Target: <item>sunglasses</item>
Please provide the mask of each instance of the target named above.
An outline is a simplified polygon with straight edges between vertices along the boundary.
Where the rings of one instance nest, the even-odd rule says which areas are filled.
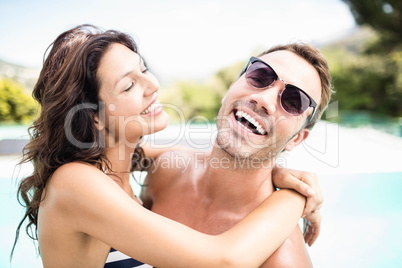
[[[265,62],[255,57],[251,57],[249,61],[241,73],[239,77],[245,73],[245,77],[248,84],[253,87],[259,89],[264,89],[269,88],[278,80],[282,81],[285,85],[285,88],[281,91],[280,96],[280,103],[282,108],[288,113],[295,116],[298,116],[304,113],[309,107],[313,107],[313,112],[310,117],[309,122],[314,117],[316,110],[317,104],[306,92],[299,88],[291,84],[287,84],[284,80],[280,79],[274,70]]]

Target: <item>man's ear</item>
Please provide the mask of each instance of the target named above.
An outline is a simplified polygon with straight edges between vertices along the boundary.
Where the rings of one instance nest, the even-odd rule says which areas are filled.
[[[286,151],[290,151],[292,150],[307,138],[309,134],[310,130],[306,128],[303,128],[302,130],[291,139],[288,142],[284,148]]]

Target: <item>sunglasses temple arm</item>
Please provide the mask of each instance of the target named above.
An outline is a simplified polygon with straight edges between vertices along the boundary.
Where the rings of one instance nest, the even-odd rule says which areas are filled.
[[[309,120],[309,123],[312,121],[315,115],[316,111],[316,107],[314,107],[314,110]]]
[[[251,58],[250,58],[244,68],[241,72],[239,76],[240,77],[245,73],[249,64],[251,60]]]

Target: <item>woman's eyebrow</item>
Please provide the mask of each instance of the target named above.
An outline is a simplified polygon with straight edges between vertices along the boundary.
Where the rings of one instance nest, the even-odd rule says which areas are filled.
[[[116,86],[119,82],[120,81],[124,78],[128,76],[134,72],[134,70],[129,70],[131,71],[128,71],[121,76],[119,77],[114,86],[115,88]]]
[[[114,86],[115,88],[119,81],[120,81],[124,78],[130,75],[136,71],[137,70],[134,69],[130,70],[125,73],[119,77]],[[140,58],[139,63],[139,68],[141,71],[142,67],[142,63],[146,68],[146,65],[144,60],[141,56]]]

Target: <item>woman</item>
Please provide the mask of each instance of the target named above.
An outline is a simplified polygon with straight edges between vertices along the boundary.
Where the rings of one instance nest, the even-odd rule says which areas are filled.
[[[133,40],[125,34],[115,31],[103,31],[91,25],[82,25],[63,33],[55,40],[45,61],[33,94],[41,106],[41,112],[31,129],[31,140],[24,151],[24,161],[32,161],[34,166],[33,174],[22,181],[19,188],[19,193],[27,206],[26,214],[18,227],[28,218],[27,233],[34,226],[33,239],[38,239],[42,260],[45,267],[103,267],[112,247],[140,261],[154,266],[173,267],[255,267],[265,261],[291,233],[301,216],[306,201],[302,196],[291,191],[283,190],[275,192],[253,212],[229,231],[217,236],[206,235],[146,210],[135,197],[129,183],[129,174],[133,147],[138,155],[142,151],[136,147],[142,136],[164,129],[169,120],[157,99],[158,83],[154,76],[148,72]]]

